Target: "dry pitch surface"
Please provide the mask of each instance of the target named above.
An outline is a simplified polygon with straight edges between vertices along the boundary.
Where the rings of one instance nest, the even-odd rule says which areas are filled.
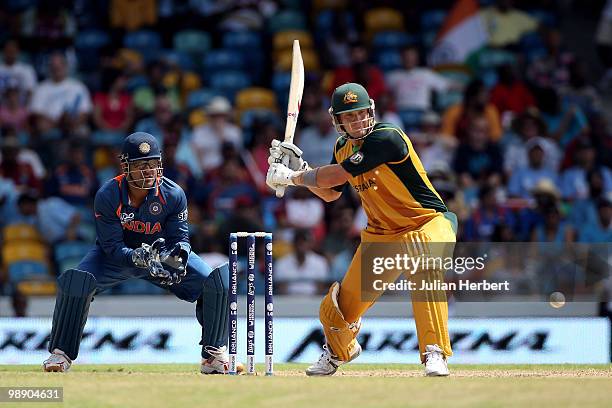
[[[434,406],[475,407],[545,406],[552,407],[609,407],[612,400],[612,365],[476,365],[452,366],[452,376],[447,378],[423,378],[420,366],[352,364],[342,368],[335,376],[326,378],[310,378],[303,375],[304,364],[277,364],[277,374],[272,378],[261,375],[256,377],[202,376],[197,365],[75,365],[68,374],[42,373],[38,366],[0,366],[0,386],[64,386],[64,402],[51,404],[39,403],[0,403],[0,408],[11,406],[120,407],[253,407],[352,407],[430,407]]]

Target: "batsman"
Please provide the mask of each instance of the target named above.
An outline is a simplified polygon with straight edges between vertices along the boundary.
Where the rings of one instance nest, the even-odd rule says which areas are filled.
[[[410,248],[426,249],[436,242],[454,245],[456,240],[457,218],[446,206],[432,185],[407,135],[396,125],[375,122],[375,104],[362,85],[355,83],[345,83],[334,90],[329,111],[334,125],[340,136],[335,143],[331,164],[313,169],[302,159],[300,149],[292,143],[273,141],[270,153],[267,183],[272,189],[282,189],[288,186],[304,186],[327,202],[338,199],[347,182],[359,195],[368,220],[366,228],[361,232],[361,242],[341,283],[334,282],[320,305],[320,321],[324,330],[326,341],[322,355],[305,373],[310,376],[332,376],[341,365],[357,358],[362,350],[357,338],[361,325],[361,317],[376,301],[376,297],[364,299],[362,289],[362,273],[367,273],[367,268],[362,270],[362,255],[368,243],[394,243],[410,252]],[[448,305],[445,297],[413,297],[412,301],[421,358],[427,376],[449,376],[447,360],[452,354],[448,330]],[[443,279],[444,271],[425,269],[416,273],[426,274],[431,278]],[[393,276],[387,279],[392,283],[398,276]]]
[[[163,175],[161,152],[156,138],[145,132],[136,132],[125,138],[120,158],[123,172],[103,185],[96,194],[94,204],[97,237],[95,245],[74,269],[65,270],[58,278],[58,287],[49,345],[50,356],[43,363],[43,371],[64,372],[69,370],[77,355],[93,296],[129,279],[144,279],[157,286],[167,289],[180,299],[196,304],[196,317],[202,327],[201,374],[226,374],[228,370],[228,357],[225,345],[228,339],[228,301],[229,272],[227,263],[213,269],[191,251],[189,240],[187,200],[182,188]]]

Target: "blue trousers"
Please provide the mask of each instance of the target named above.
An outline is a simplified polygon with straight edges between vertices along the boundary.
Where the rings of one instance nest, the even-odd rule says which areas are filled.
[[[108,260],[102,249],[96,245],[87,254],[81,261],[77,269],[91,273],[96,279],[97,284],[96,293],[109,289],[128,279],[136,278],[145,279],[155,285],[169,290],[180,299],[190,302],[194,302],[198,300],[202,294],[205,279],[210,275],[212,270],[210,266],[202,260],[199,256],[192,252],[189,255],[187,266],[187,273],[180,283],[169,286],[159,285],[154,278],[149,275],[147,270],[143,268],[132,268],[119,265]]]

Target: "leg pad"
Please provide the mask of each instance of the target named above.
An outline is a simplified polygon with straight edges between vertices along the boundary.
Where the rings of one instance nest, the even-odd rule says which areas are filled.
[[[196,304],[196,315],[202,327],[202,338],[200,344],[203,346],[202,351],[202,357],[209,357],[208,353],[205,349],[206,345],[218,348],[227,344],[228,336],[228,322],[229,312],[228,305],[229,271],[228,264],[226,263],[212,270],[210,274],[204,282],[202,295],[198,300]]]
[[[62,350],[70,359],[75,360],[78,355],[79,347],[83,332],[87,319],[90,304],[96,289],[96,279],[91,273],[75,269],[69,269],[60,275],[58,279],[58,288],[49,345],[49,352],[57,348]]]
[[[334,355],[341,361],[349,361],[355,352],[356,342],[356,338],[361,326],[361,318],[355,322],[351,323],[346,322],[343,315],[338,306],[338,295],[340,288],[340,284],[336,281],[331,287],[328,293],[321,302],[320,309],[320,320],[325,333],[327,343]]]

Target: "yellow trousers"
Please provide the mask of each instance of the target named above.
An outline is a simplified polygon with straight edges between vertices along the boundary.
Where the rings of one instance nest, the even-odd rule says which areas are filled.
[[[338,306],[346,321],[350,323],[358,320],[374,303],[376,299],[369,298],[364,302],[361,287],[362,280],[361,271],[362,246],[364,242],[392,242],[410,245],[414,242],[447,243],[456,243],[456,218],[451,212],[444,215],[441,214],[425,224],[418,230],[403,232],[397,235],[375,235],[363,230],[361,238],[362,241],[355,254],[340,287],[338,298]],[[441,347],[446,356],[451,356],[452,352],[448,330],[448,305],[444,293],[442,302],[438,292],[435,297],[436,301],[430,300],[421,296],[415,299],[413,295],[412,304],[422,362],[426,345],[436,344]],[[424,271],[424,273],[434,273],[443,280],[443,271]],[[399,275],[387,280],[393,282]]]

